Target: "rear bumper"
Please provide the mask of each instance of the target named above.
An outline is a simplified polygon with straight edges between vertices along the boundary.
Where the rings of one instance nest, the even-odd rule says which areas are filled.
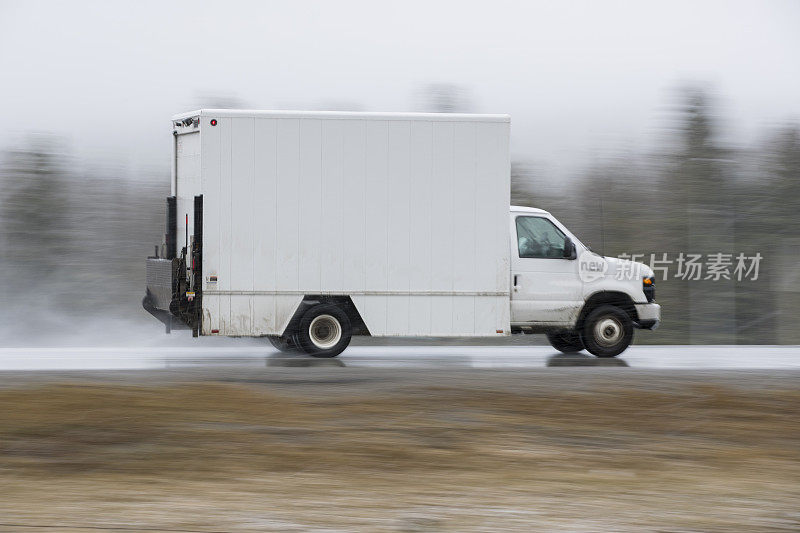
[[[660,325],[661,314],[660,311],[660,305],[655,303],[645,303],[641,304],[635,304],[635,308],[637,313],[638,319],[635,324],[636,328],[654,330]]]

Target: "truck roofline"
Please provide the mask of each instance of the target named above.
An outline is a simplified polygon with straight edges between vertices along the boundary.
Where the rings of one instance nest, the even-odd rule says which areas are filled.
[[[400,120],[458,121],[501,122],[510,123],[510,114],[474,114],[452,113],[416,113],[394,112],[360,112],[326,111],[274,110],[200,109],[177,114],[172,116],[172,121],[198,116],[213,116],[219,118],[241,118],[254,117],[295,118],[334,119],[367,119]]]
[[[543,214],[549,215],[550,213],[542,209],[530,207],[520,206],[515,206],[511,205],[510,208],[510,212],[530,213]]]

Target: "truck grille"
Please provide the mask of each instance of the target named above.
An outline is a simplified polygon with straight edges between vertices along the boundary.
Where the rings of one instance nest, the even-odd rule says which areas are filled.
[[[651,286],[645,287],[643,289],[644,294],[648,303],[651,303],[655,301],[655,287],[656,286],[652,285]]]

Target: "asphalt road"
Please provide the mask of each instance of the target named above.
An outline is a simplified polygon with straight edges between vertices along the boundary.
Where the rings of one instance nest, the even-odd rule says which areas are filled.
[[[799,526],[798,387],[800,380],[800,346],[634,346],[617,359],[559,355],[547,346],[443,346],[416,340],[414,346],[354,345],[336,360],[279,354],[258,339],[187,339],[176,336],[131,346],[0,348],[0,471],[4,471],[0,531],[248,531],[797,531]]]
[[[531,369],[551,367],[602,367],[654,369],[679,369],[800,370],[800,346],[634,346],[615,359],[599,359],[587,354],[564,355],[547,346],[352,346],[336,359],[317,359],[304,356],[281,354],[265,343],[246,340],[219,339],[227,342],[187,344],[179,346],[74,347],[0,348],[0,371],[61,370],[155,370],[159,369],[231,367],[244,369],[282,367],[322,367],[437,369]]]

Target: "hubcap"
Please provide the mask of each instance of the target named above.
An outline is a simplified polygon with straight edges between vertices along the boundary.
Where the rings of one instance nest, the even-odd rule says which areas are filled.
[[[311,340],[316,347],[323,350],[332,348],[340,341],[342,334],[342,329],[340,323],[335,317],[326,314],[315,317],[312,321],[309,327],[309,335]]]
[[[598,343],[607,346],[612,346],[618,343],[623,338],[623,330],[622,325],[616,318],[608,317],[597,322],[594,328],[594,336]]]

